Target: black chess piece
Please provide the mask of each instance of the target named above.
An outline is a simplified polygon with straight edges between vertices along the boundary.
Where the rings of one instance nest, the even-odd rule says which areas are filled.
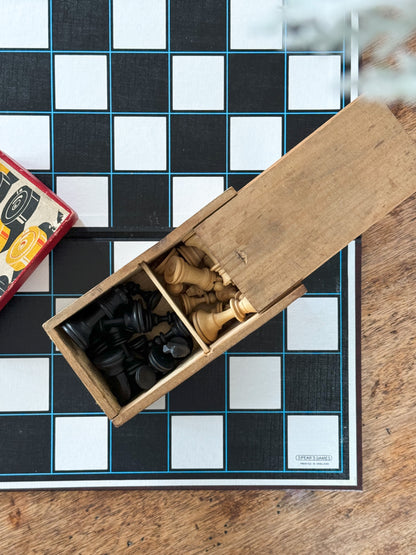
[[[134,382],[138,386],[140,390],[147,390],[151,388],[155,384],[157,380],[155,372],[153,368],[146,364],[144,360],[137,360],[126,365],[125,366],[126,372],[129,377],[133,378]]]
[[[152,291],[143,290],[140,285],[134,282],[130,281],[125,283],[121,286],[129,296],[133,297],[139,294],[145,303],[148,310],[153,311],[159,303],[161,299],[162,295],[160,291],[156,290]]]
[[[92,361],[97,368],[104,374],[108,377],[115,376],[124,372],[124,363],[125,355],[123,350],[119,348],[114,348],[106,351],[102,353],[95,357]]]
[[[106,343],[105,337],[99,334],[93,332],[91,337],[89,346],[87,352],[88,356],[92,359],[102,354],[107,351],[109,347],[107,341]]]
[[[145,364],[141,364],[136,370],[134,376],[135,381],[138,386],[141,390],[148,390],[152,388],[157,382],[157,378],[154,370],[149,366]]]
[[[97,325],[95,331],[97,335],[99,334],[107,343],[110,347],[114,347],[123,346],[130,338],[132,334],[130,331],[123,327],[115,327],[113,326],[107,329],[104,325],[105,320],[101,320]]]
[[[142,358],[146,354],[148,346],[148,342],[147,338],[143,335],[139,335],[132,338],[127,342],[126,347],[136,358]]]
[[[131,398],[132,393],[129,381],[124,371],[124,366],[125,354],[121,348],[107,350],[106,352],[100,354],[92,360],[95,365],[105,376],[110,389],[121,405],[128,403]]]
[[[105,330],[111,327],[123,327],[131,332],[142,334],[149,332],[157,325],[162,322],[170,322],[172,312],[165,315],[158,315],[153,313],[148,309],[145,308],[140,300],[136,300],[119,318],[115,318],[103,321],[102,325]]]
[[[169,321],[171,325],[171,329],[166,333],[161,332],[159,335],[162,343],[165,344],[173,338],[178,336],[183,337],[191,341],[191,344],[193,344],[192,337],[185,325],[179,317],[175,313],[170,313],[172,315]]]
[[[129,301],[129,297],[124,290],[120,287],[114,287],[110,292],[103,296],[97,299],[96,302],[104,312],[108,318],[114,318],[117,311],[122,305],[128,305]]]
[[[107,377],[107,382],[112,392],[115,396],[120,404],[121,405],[125,405],[131,400],[132,396],[132,390],[128,378],[125,373],[121,373],[114,376]]]
[[[100,298],[94,303],[80,312],[80,313],[63,323],[62,327],[65,331],[82,350],[87,350],[89,345],[92,332],[97,323],[104,318],[112,318],[120,306],[128,303],[129,299],[127,295],[120,288],[116,287],[107,294]]]
[[[191,352],[191,348],[187,339],[183,337],[179,336],[171,339],[167,343],[163,344],[162,349],[164,353],[168,353],[175,359],[182,359],[188,356]]]
[[[88,349],[92,332],[97,323],[107,315],[100,306],[98,308],[93,305],[91,308],[82,310],[78,315],[64,322],[61,326],[64,330],[79,347],[85,351]]]
[[[163,352],[163,346],[159,343],[153,340],[148,356],[148,361],[152,368],[163,374],[166,374],[174,369],[177,365],[177,361],[172,357],[170,353]]]

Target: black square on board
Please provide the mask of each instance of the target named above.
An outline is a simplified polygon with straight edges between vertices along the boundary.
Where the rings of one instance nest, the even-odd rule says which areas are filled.
[[[229,350],[233,352],[239,353],[243,352],[283,352],[283,313],[281,313],[243,339]]]
[[[142,413],[119,428],[113,428],[112,435],[112,465],[113,471],[160,471],[167,470],[167,414],[146,414]]]
[[[225,137],[226,123],[225,116],[219,115],[173,115],[171,119],[171,164],[173,172],[224,172],[226,163],[225,160]]]
[[[109,261],[109,253],[110,246],[108,241],[94,240],[78,240],[71,238],[60,242],[54,249],[54,291],[55,295],[64,294],[77,295],[82,294],[97,284],[108,276],[110,272]]]
[[[284,112],[284,56],[280,54],[230,54],[229,59],[229,82],[228,86],[229,96],[229,104],[228,108],[230,112]]]
[[[231,172],[228,176],[228,185],[238,191],[251,181],[256,177],[256,174],[231,174]],[[258,172],[259,175],[262,172]]]
[[[228,470],[232,471],[247,470],[255,471],[262,470],[278,471],[283,469],[283,414],[265,414],[251,413],[249,414],[229,414],[227,419],[228,425]]]
[[[54,137],[55,171],[60,172],[105,172],[110,170],[110,116],[103,114],[54,114]]]
[[[11,473],[46,473],[50,472],[51,449],[51,416],[8,416],[0,418],[0,474]]]
[[[53,0],[52,7],[52,11],[53,33],[52,42],[54,50],[86,50],[95,51],[108,50],[109,46],[109,0]]]
[[[31,172],[34,175],[40,180],[42,184],[49,188],[51,191],[53,188],[53,179],[51,174],[46,174]]]
[[[46,296],[38,296],[34,295],[26,296],[20,295],[14,297],[5,307],[0,313],[0,351],[3,355],[8,354],[32,354],[49,353],[51,350],[51,343],[48,337],[42,328],[42,324],[51,317],[51,300]]]
[[[218,0],[171,0],[171,50],[176,51],[224,51],[226,48],[226,2],[218,2]]]
[[[306,355],[297,355],[286,355],[285,364],[285,406],[287,411],[340,411],[340,356],[335,354],[325,355],[318,354]]]
[[[286,121],[286,149],[288,151],[308,136],[332,117],[332,115],[317,115],[309,114],[305,115],[287,114]]]
[[[132,53],[127,54],[112,53],[112,112],[168,112],[168,54],[154,54]]]
[[[53,375],[53,391],[54,413],[102,412],[100,408],[95,402],[93,398],[81,381],[62,356],[54,354]]]
[[[338,253],[303,281],[308,293],[338,293],[340,290],[340,254]]]
[[[166,175],[113,175],[113,221],[115,229],[151,229],[158,230],[169,225],[169,177]]]
[[[225,366],[224,355],[214,360],[207,366],[184,382],[170,393],[170,411],[223,411],[225,407]]]
[[[0,88],[0,110],[15,111],[47,111],[51,109],[50,53],[28,53],[14,52],[12,53],[0,53],[0,81],[2,85]]]

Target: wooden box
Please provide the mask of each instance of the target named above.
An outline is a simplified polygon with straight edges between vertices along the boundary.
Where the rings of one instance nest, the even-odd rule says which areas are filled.
[[[348,106],[289,153],[238,192],[229,189],[151,248],[99,284],[44,324],[44,328],[101,408],[116,426],[120,426],[280,312],[306,291],[301,281],[416,190],[416,146],[387,107],[360,98]],[[175,311],[194,337],[194,351],[174,371],[164,377],[153,387],[124,406],[120,405],[100,372],[61,327],[63,323],[113,287],[127,281],[135,281],[147,289],[159,289],[164,297],[158,309]],[[204,342],[166,289],[166,285],[154,270],[171,249],[192,236],[203,246],[255,309],[245,320],[227,325],[212,344]]]

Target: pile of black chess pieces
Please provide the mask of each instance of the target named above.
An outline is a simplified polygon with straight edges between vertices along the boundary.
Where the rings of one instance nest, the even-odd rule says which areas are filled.
[[[104,375],[110,388],[121,405],[125,405],[143,391],[150,389],[162,377],[176,368],[178,364],[192,352],[193,342],[191,335],[180,319],[173,311],[161,316],[153,312],[161,300],[161,293],[157,291],[145,291],[135,282],[127,282],[117,286],[73,317],[62,324],[64,330],[81,349],[85,351],[92,362]],[[162,322],[167,322],[171,329],[166,333],[162,332],[149,341],[145,334]]]

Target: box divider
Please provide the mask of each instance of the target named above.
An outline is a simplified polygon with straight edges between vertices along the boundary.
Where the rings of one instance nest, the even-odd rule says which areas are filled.
[[[153,272],[146,263],[142,262],[140,265],[141,267],[152,281],[153,283],[162,294],[165,299],[189,331],[196,342],[200,347],[204,353],[208,353],[210,349],[202,340],[197,333],[187,318],[179,308],[171,296]]]

